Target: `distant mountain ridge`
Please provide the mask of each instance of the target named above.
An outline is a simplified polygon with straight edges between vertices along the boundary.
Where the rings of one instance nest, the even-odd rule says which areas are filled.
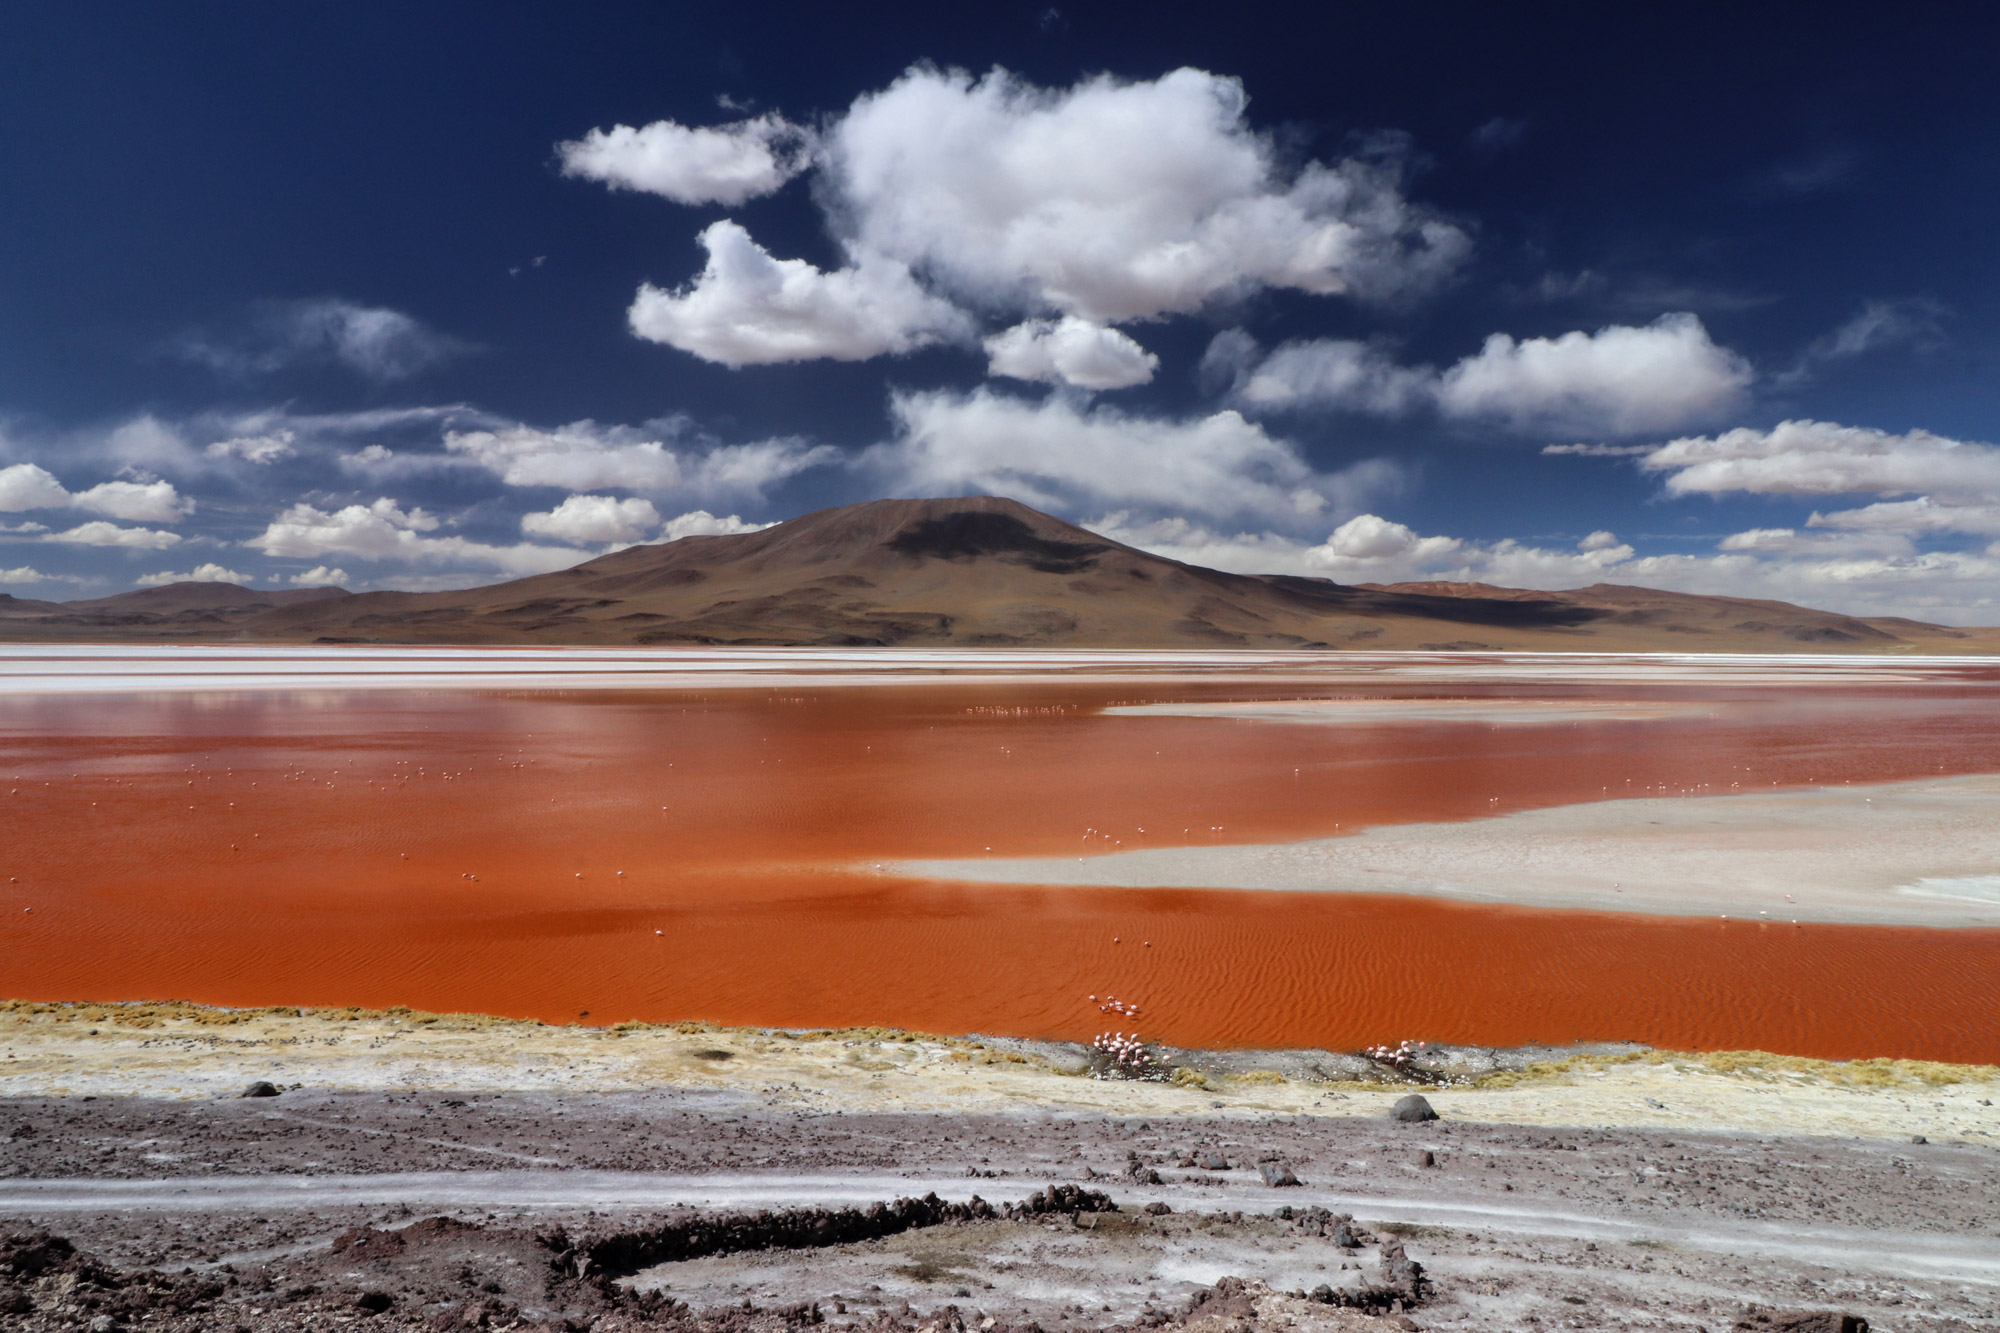
[[[1164,559],[1001,497],[882,500],[817,511],[754,533],[697,537],[621,550],[558,572],[465,590],[425,593],[247,589],[233,584],[183,583],[65,604],[0,596],[0,640],[506,644],[1011,646],[1654,651],[1996,651],[2000,631],[1954,629],[1892,618],[1858,618],[1772,601],[1702,596],[1609,585],[1552,593],[1444,582],[1348,586],[1317,578],[1234,574]]]

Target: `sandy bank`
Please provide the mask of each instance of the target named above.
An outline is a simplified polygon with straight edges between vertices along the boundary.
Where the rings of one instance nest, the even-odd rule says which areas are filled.
[[[1214,1072],[1184,1085],[1080,1077],[1082,1048],[1062,1044],[927,1036],[873,1029],[803,1033],[701,1026],[568,1027],[478,1016],[327,1010],[220,1010],[188,1005],[46,1005],[0,1004],[0,1097],[231,1097],[253,1079],[326,1091],[617,1092],[668,1088],[737,1094],[762,1104],[858,1113],[922,1111],[986,1114],[1028,1110],[1179,1117],[1286,1114],[1380,1117],[1410,1086],[1352,1080],[1354,1058],[1324,1051],[1181,1056]],[[1740,1053],[1698,1054],[1631,1051],[1581,1056],[1476,1078],[1468,1085],[1424,1089],[1446,1119],[1504,1124],[1675,1128],[1950,1139],[2000,1146],[2000,1069],[1903,1061],[1834,1062]],[[1491,1059],[1469,1051],[1464,1069],[1492,1069]]]
[[[1091,857],[935,860],[885,864],[882,873],[961,881],[1161,888],[1205,888],[1428,895],[1488,903],[1746,919],[2000,928],[2000,774],[1925,781],[1682,797],[1616,799],[1513,813],[1487,820],[1376,827],[1350,836],[1283,844],[1141,849]]]

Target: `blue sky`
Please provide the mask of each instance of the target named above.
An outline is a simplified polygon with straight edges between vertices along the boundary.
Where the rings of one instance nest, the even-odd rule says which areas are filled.
[[[1691,6],[1651,15],[1449,7],[912,6],[908,5],[10,5],[0,28],[0,592],[67,600],[194,574],[273,586],[454,587],[560,567],[624,543],[743,528],[876,495],[1007,493],[1155,551],[1230,568],[1370,581],[1462,577],[1527,587],[1634,582],[1971,623],[2000,623],[2000,96],[2000,23],[1944,10],[1800,25],[1781,9]]]

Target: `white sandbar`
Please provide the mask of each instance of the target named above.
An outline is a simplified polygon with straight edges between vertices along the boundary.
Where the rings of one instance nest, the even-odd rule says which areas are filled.
[[[1183,716],[1215,719],[1325,725],[1378,725],[1416,721],[1497,725],[1549,725],[1584,722],[1639,721],[1715,714],[1722,705],[1705,701],[1482,698],[1445,699],[1377,698],[1354,698],[1156,703],[1112,706],[1102,710],[1105,715],[1138,716]]]
[[[1155,848],[1073,858],[1000,858],[884,863],[880,873],[960,881],[1147,888],[1196,888],[1423,895],[1488,903],[1757,920],[2000,928],[2000,774],[1890,784],[1793,789],[1712,796],[1620,799],[1519,812],[1489,819],[1376,827],[1347,836],[1283,844]]]

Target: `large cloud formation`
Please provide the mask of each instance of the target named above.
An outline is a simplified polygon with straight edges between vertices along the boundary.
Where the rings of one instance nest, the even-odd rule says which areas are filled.
[[[1044,89],[1001,69],[976,79],[963,71],[914,68],[883,90],[859,98],[816,139],[773,116],[704,130],[667,122],[597,131],[559,148],[568,172],[686,202],[737,202],[779,188],[812,143],[828,223],[848,261],[834,272],[771,255],[732,219],[712,223],[700,234],[708,262],[694,281],[674,289],[643,285],[628,314],[634,333],[730,367],[820,358],[859,360],[973,337],[972,310],[1018,317],[1070,317],[1099,327],[1094,356],[1079,351],[1077,325],[1017,333],[995,354],[996,372],[1102,389],[1137,384],[1149,356],[1107,326],[1183,313],[1269,288],[1387,300],[1433,284],[1456,265],[1470,246],[1461,228],[1403,198],[1394,143],[1339,161],[1286,170],[1269,136],[1251,130],[1239,81],[1188,68],[1145,82],[1098,77],[1065,89]]]
[[[964,300],[1002,308],[1057,311],[1112,323],[1196,310],[1216,299],[1269,287],[1386,297],[1431,282],[1456,263],[1468,246],[1463,231],[1407,203],[1389,166],[1357,159],[1283,172],[1271,142],[1246,123],[1247,94],[1238,80],[1184,67],[1149,82],[1100,76],[1067,89],[1043,89],[1001,69],[976,80],[962,71],[912,70],[882,91],[859,98],[828,134],[824,158],[838,217],[856,244],[921,269]]]

